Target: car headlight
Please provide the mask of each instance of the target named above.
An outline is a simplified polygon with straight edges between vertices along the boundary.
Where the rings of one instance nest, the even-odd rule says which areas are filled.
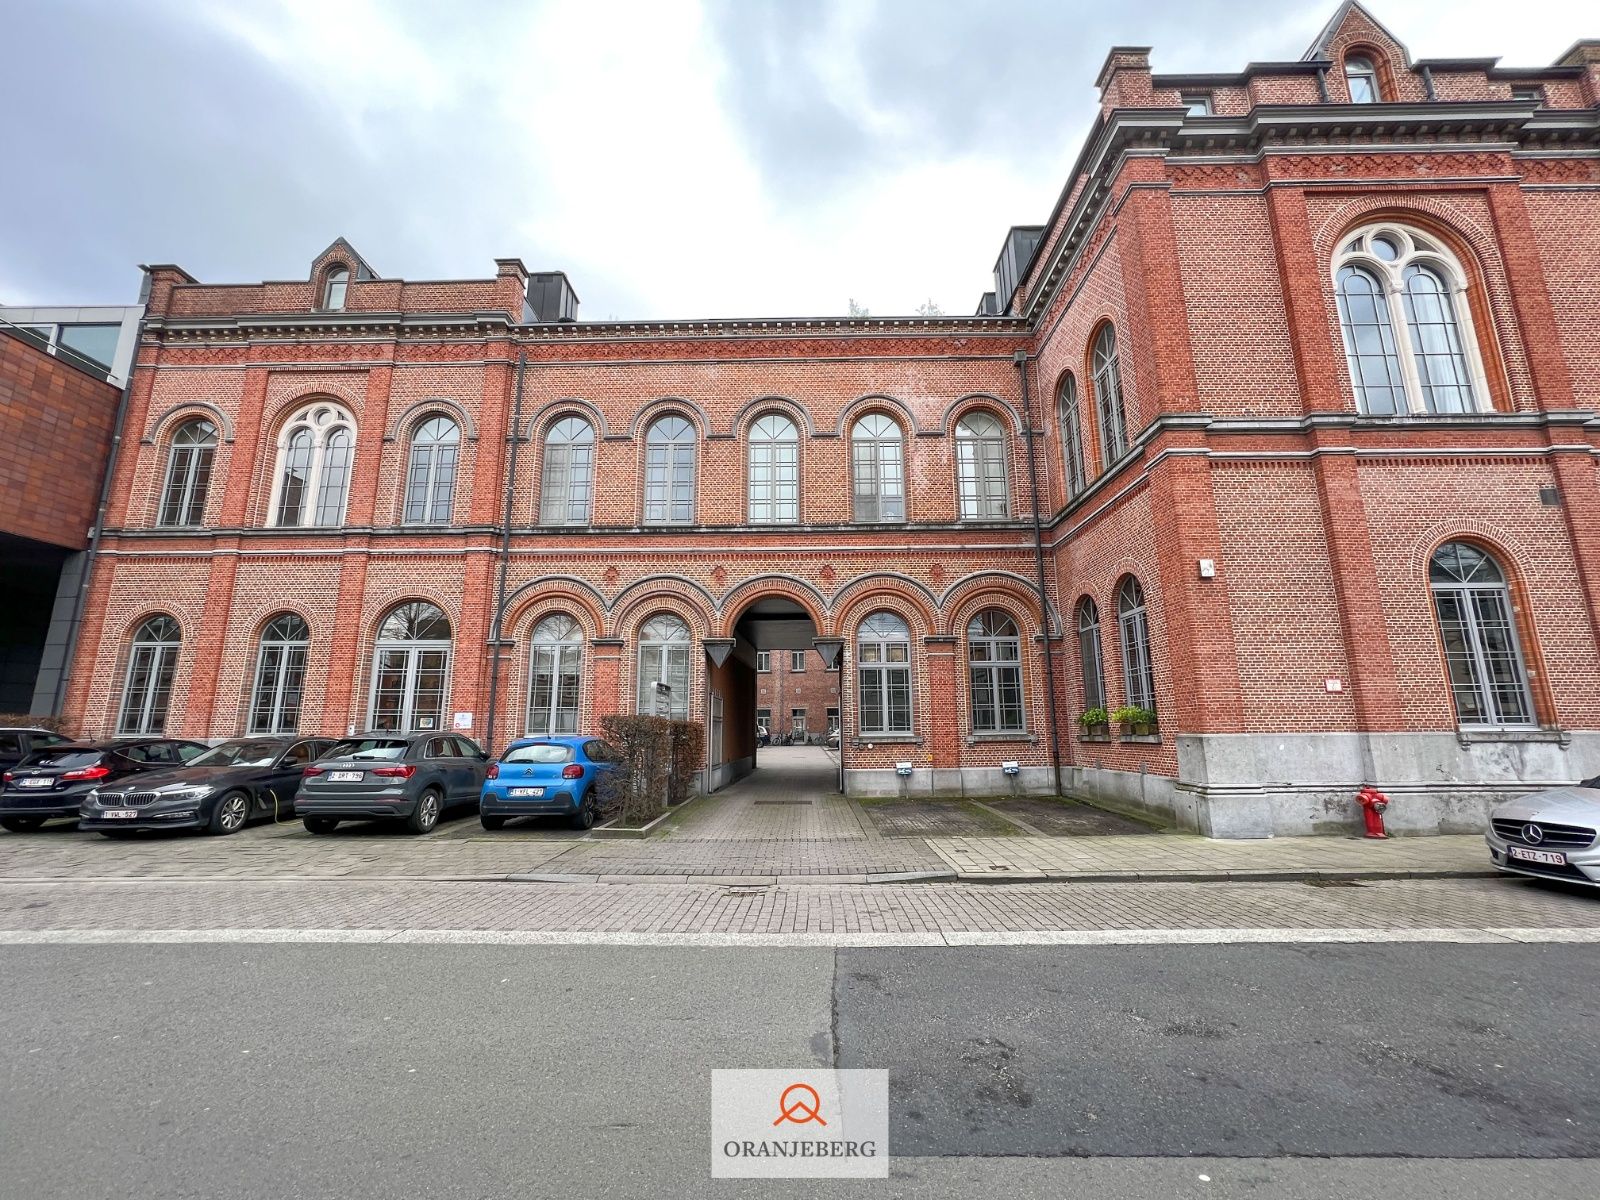
[[[215,785],[203,784],[196,784],[177,789],[172,793],[171,799],[196,800],[204,798],[216,790]]]

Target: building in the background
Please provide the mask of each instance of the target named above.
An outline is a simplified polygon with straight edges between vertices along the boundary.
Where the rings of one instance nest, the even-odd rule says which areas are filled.
[[[81,587],[124,383],[133,358],[141,307],[44,308],[0,306],[0,577],[0,712],[53,715],[61,711],[64,669],[83,601]]]
[[[592,728],[608,712],[659,709],[707,721],[711,786],[751,768],[762,654],[810,653],[803,674],[839,661],[842,774],[850,790],[891,794],[1069,788],[1151,811],[1218,837],[1349,828],[1362,782],[1389,792],[1391,828],[1476,829],[1490,799],[1600,772],[1600,321],[1600,42],[1580,42],[1554,66],[1511,70],[1488,60],[1415,60],[1360,4],[1344,3],[1304,58],[1216,74],[1153,74],[1145,48],[1114,48],[1098,79],[1103,108],[1048,220],[1012,231],[978,316],[580,323],[566,278],[501,259],[491,279],[414,282],[381,277],[339,240],[297,280],[223,287],[155,266],[108,519],[71,678],[69,710],[86,732],[239,733],[453,727],[496,745],[521,732]],[[825,730],[825,714],[773,694],[772,725]]]
[[[806,650],[758,651],[757,656],[756,703],[756,725],[774,735],[810,743],[822,742],[840,726],[839,684],[841,673],[837,661],[832,668],[826,667],[812,651]]]

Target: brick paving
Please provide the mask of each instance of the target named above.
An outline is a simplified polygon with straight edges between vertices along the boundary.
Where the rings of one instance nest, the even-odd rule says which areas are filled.
[[[1033,884],[1004,888],[959,883],[906,886],[776,885],[765,887],[654,884],[606,885],[418,882],[404,886],[353,878],[347,881],[196,882],[148,881],[0,885],[0,931],[59,930],[361,930],[487,930],[617,933],[874,934],[1065,931],[1264,929],[1283,930],[1600,929],[1600,901],[1569,887],[1510,879],[1386,881],[1331,889],[1301,883]]]

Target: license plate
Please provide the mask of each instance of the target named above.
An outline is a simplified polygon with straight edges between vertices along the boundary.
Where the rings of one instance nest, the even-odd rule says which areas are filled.
[[[330,782],[361,782],[364,777],[364,772],[358,771],[331,771],[328,776]]]
[[[32,778],[25,778],[18,781],[19,786],[25,788],[47,788],[53,785],[54,780],[50,777],[34,777]]]
[[[1549,865],[1562,866],[1568,865],[1564,853],[1527,849],[1515,846],[1508,847],[1508,853],[1511,858]]]
[[[545,788],[540,787],[514,787],[509,789],[508,795],[512,798],[543,798]]]
[[[106,810],[103,815],[107,819],[135,819],[139,814],[133,810]]]

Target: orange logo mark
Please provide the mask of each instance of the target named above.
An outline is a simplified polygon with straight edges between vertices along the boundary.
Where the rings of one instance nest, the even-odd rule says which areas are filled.
[[[794,1124],[805,1124],[813,1121],[824,1126],[828,1125],[820,1112],[820,1097],[816,1089],[805,1083],[795,1083],[788,1086],[781,1095],[779,1104],[780,1114],[773,1122],[774,1127],[787,1121]]]

